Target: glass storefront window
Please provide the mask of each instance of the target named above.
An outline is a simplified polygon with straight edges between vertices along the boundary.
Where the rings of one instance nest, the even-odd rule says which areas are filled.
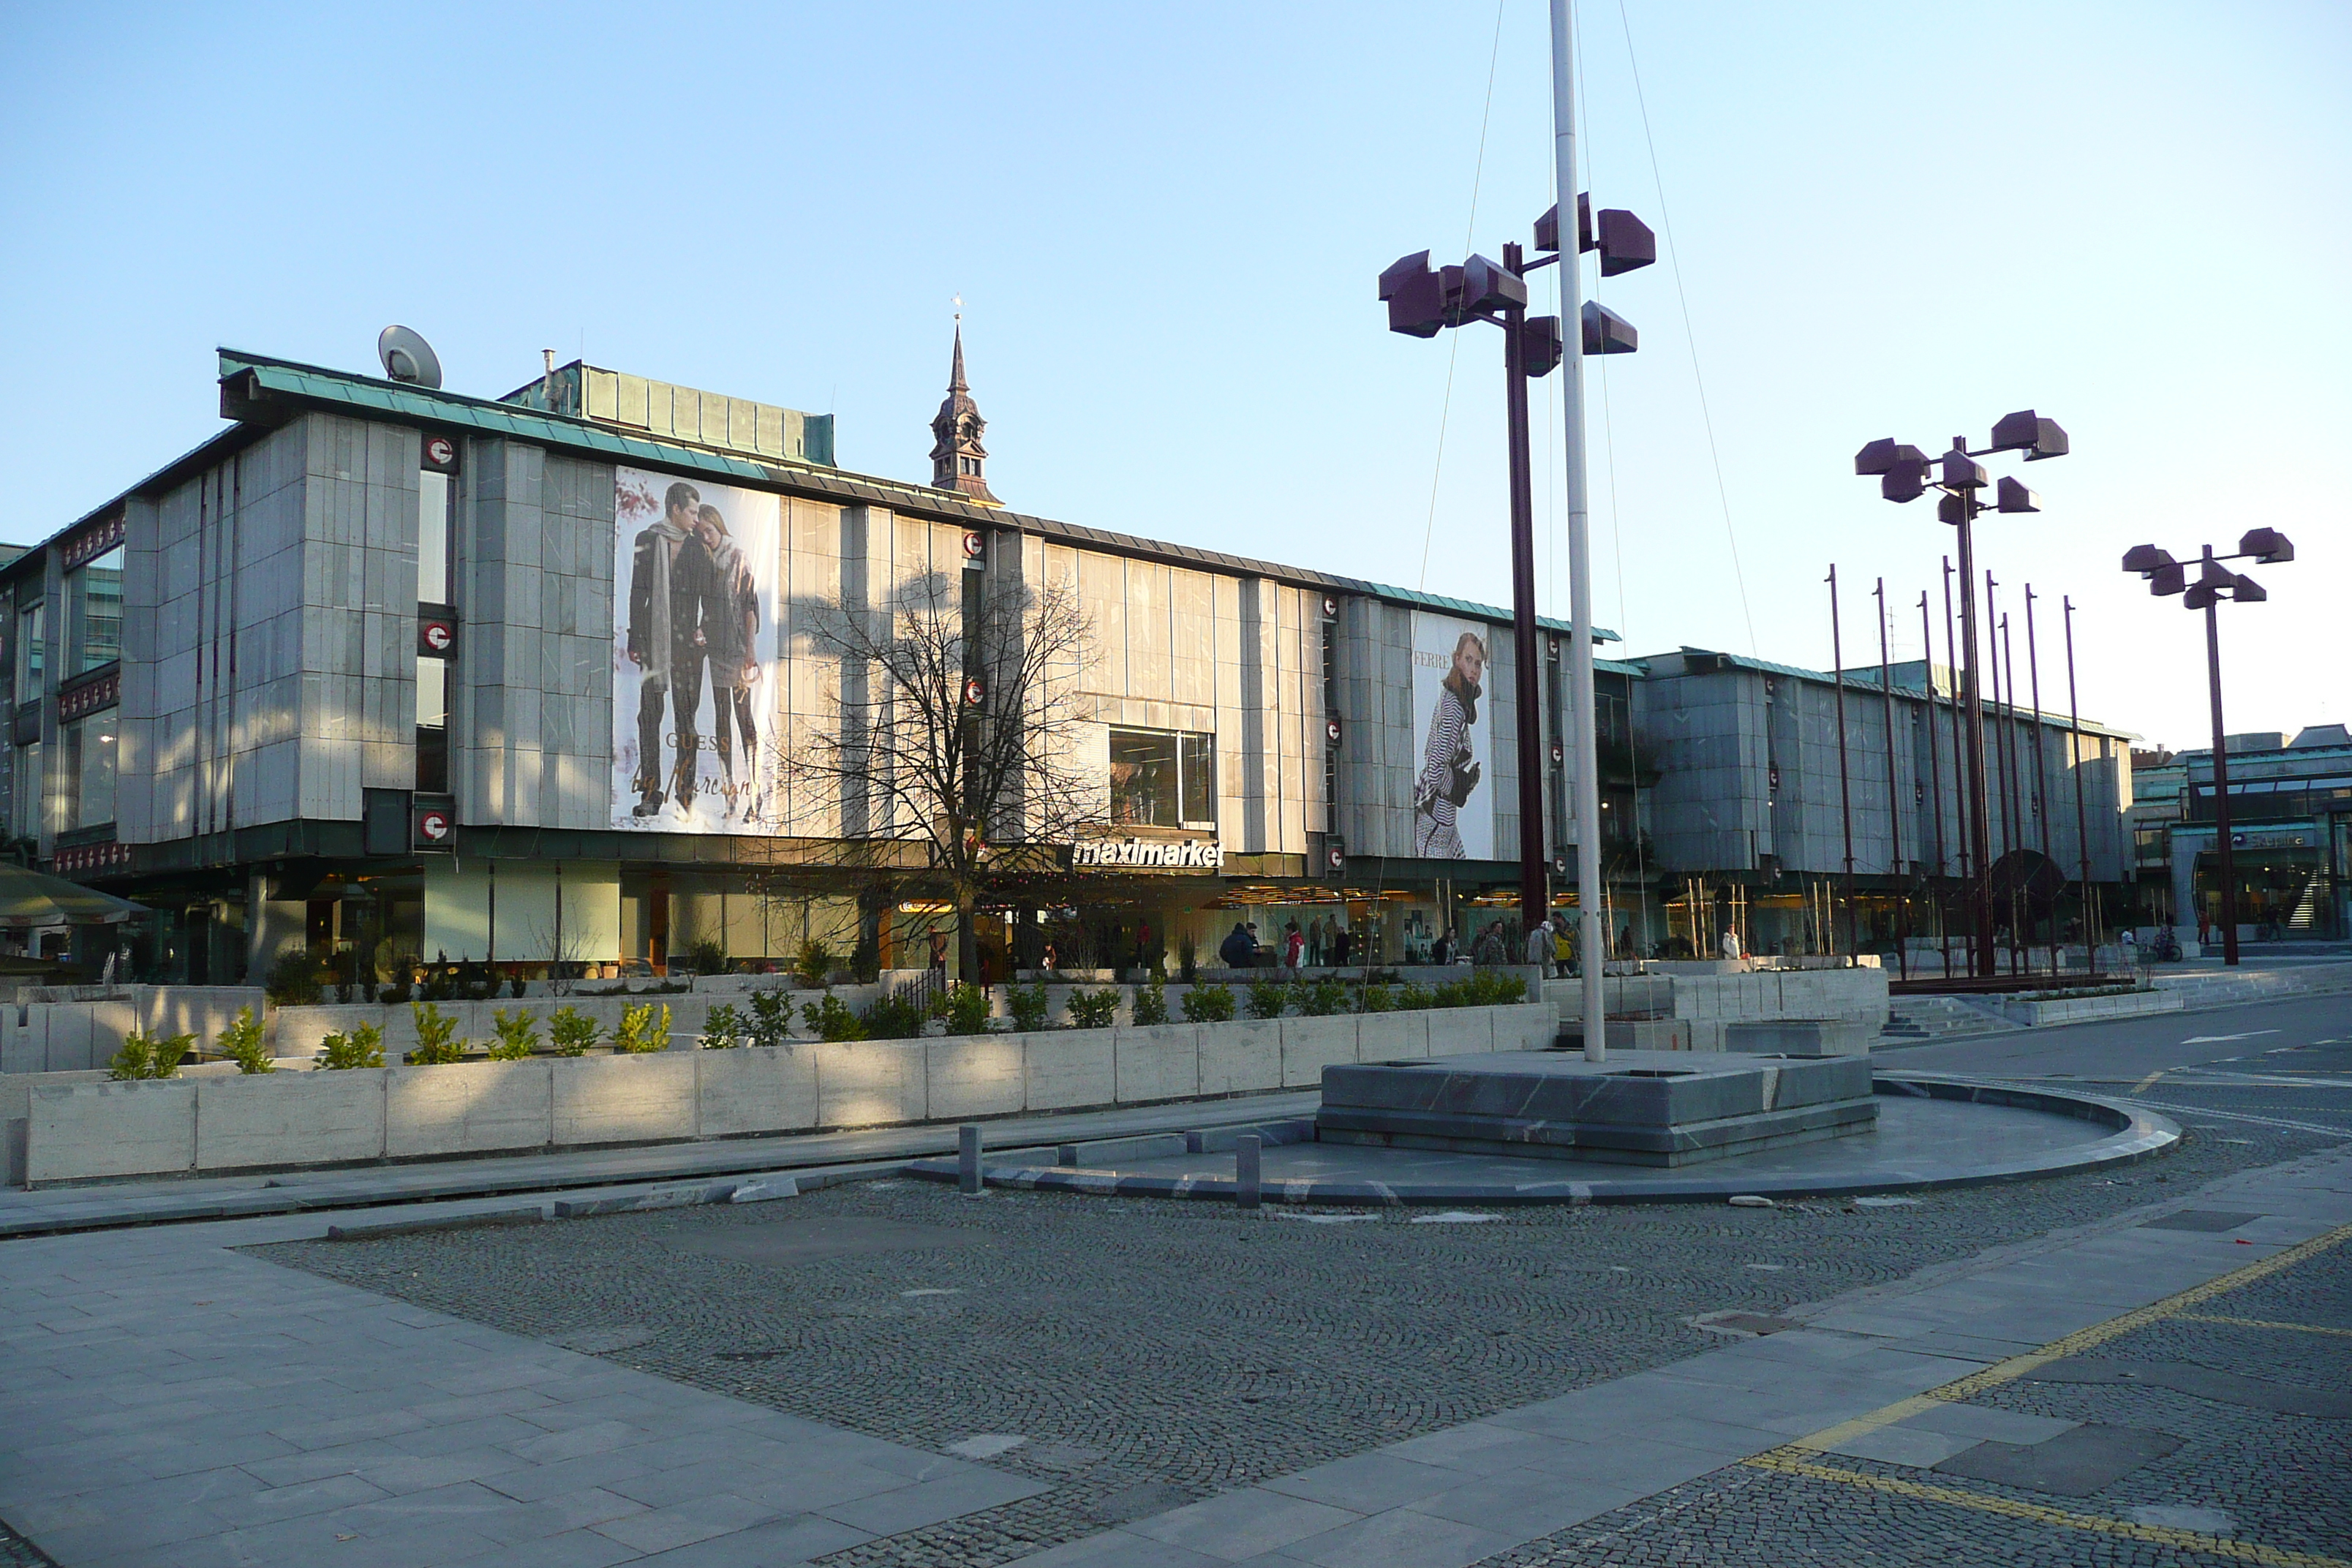
[[[42,743],[36,742],[15,748],[10,820],[12,835],[22,837],[37,837],[42,828],[39,817],[43,792],[41,776],[43,752]]]
[[[430,469],[419,469],[420,510],[418,542],[418,601],[442,605],[448,602],[448,559],[450,479],[446,474]]]
[[[446,793],[448,789],[447,706],[447,665],[445,659],[420,656],[416,665],[415,789],[431,793]]]
[[[1214,827],[1213,735],[1197,733],[1114,729],[1109,731],[1109,762],[1112,824],[1119,826]]]
[[[64,580],[66,649],[62,675],[70,678],[120,659],[121,649],[124,549],[119,545],[67,574]]]
[[[19,610],[17,616],[15,685],[16,700],[19,704],[37,699],[41,694],[45,670],[45,603],[37,602]]]
[[[116,813],[117,745],[120,710],[110,708],[62,725],[59,733],[65,749],[67,794],[60,803],[60,831],[113,822]]]

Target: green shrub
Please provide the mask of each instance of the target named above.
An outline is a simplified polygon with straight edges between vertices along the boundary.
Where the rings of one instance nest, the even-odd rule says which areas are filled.
[[[1235,997],[1230,986],[1215,984],[1194,985],[1182,997],[1182,1011],[1187,1021],[1194,1023],[1214,1023],[1233,1020],[1235,1013]]]
[[[1423,1010],[1435,1005],[1432,991],[1419,983],[1406,983],[1398,987],[1395,994],[1395,1008],[1401,1011]]]
[[[119,1081],[176,1078],[181,1063],[194,1044],[194,1034],[156,1037],[134,1031],[125,1035],[121,1047],[109,1063],[109,1079]]]
[[[864,1023],[828,990],[816,1004],[803,1005],[802,1011],[806,1026],[822,1041],[835,1042],[862,1040],[868,1037]]]
[[[946,1033],[951,1036],[968,1036],[987,1033],[991,1029],[992,1004],[987,990],[982,986],[959,982],[943,993],[935,1005],[935,1015],[944,1019]]]
[[[396,1005],[409,1004],[412,994],[411,986],[404,983],[384,985],[378,993],[376,1000],[384,1005]]]
[[[1150,984],[1137,991],[1133,1005],[1133,1022],[1139,1026],[1149,1026],[1165,1024],[1170,1020],[1164,977],[1155,975]]]
[[[622,1022],[614,1036],[614,1050],[625,1054],[648,1054],[667,1049],[672,1021],[671,1010],[667,1004],[659,1004],[657,1018],[656,1004],[642,1004],[624,1008]]]
[[[848,969],[853,980],[860,984],[873,984],[879,979],[881,955],[878,938],[872,931],[863,931],[853,948],[848,963]]]
[[[487,1050],[491,1060],[508,1061],[527,1059],[534,1054],[539,1037],[536,1016],[528,1009],[518,1009],[510,1016],[507,1009],[497,1009],[493,1016],[493,1029],[499,1040]]]
[[[556,1008],[548,1020],[551,1046],[555,1055],[570,1058],[582,1057],[601,1037],[602,1028],[595,1019],[567,1005]]]
[[[1361,989],[1358,995],[1359,1010],[1363,1013],[1382,1014],[1391,1011],[1396,1005],[1391,987],[1385,984],[1368,984]]]
[[[879,997],[859,1015],[858,1020],[862,1032],[858,1038],[887,1039],[916,1038],[921,1037],[926,1020],[925,1009],[912,1000],[887,994]]]
[[[1187,985],[1196,981],[1198,963],[1198,948],[1196,939],[1188,932],[1180,939],[1178,950],[1179,977]]]
[[[250,1006],[245,1006],[216,1037],[215,1050],[236,1063],[242,1075],[266,1074],[275,1070],[274,1062],[263,1042],[263,1028]]]
[[[428,1002],[411,1004],[411,1010],[419,1043],[404,1058],[412,1065],[446,1065],[457,1063],[462,1058],[465,1043],[457,1037],[457,1020],[442,1014],[437,1005]]]
[[[1025,986],[1008,984],[1006,990],[1008,1006],[1016,1030],[1023,1032],[1045,1031],[1050,1025],[1050,1004],[1044,982],[1036,982]]]
[[[1291,987],[1287,982],[1276,980],[1264,980],[1250,983],[1247,987],[1249,1014],[1254,1019],[1277,1019],[1286,1011],[1291,1000]]]
[[[672,962],[673,973],[680,969],[690,974],[715,975],[727,973],[730,965],[724,944],[717,937],[698,937],[688,944],[682,955]]]
[[[744,1046],[748,1023],[731,1004],[717,1004],[709,1010],[704,1031],[698,1041],[701,1049],[729,1049]]]
[[[331,1033],[324,1037],[314,1059],[319,1068],[329,1070],[346,1070],[384,1067],[381,1026],[372,1024],[360,1024],[346,1032]]]
[[[793,1012],[791,1002],[781,990],[752,991],[749,995],[750,1017],[746,1026],[752,1046],[775,1047],[789,1043]]]
[[[516,999],[521,999],[526,996],[528,981],[518,973],[509,980],[509,989],[510,996]]]
[[[303,1005],[318,1004],[322,994],[320,964],[307,950],[290,950],[280,952],[268,967],[263,986],[268,1002],[279,1005]]]
[[[1328,1016],[1349,1010],[1349,988],[1344,981],[1337,978],[1326,978],[1298,986],[1298,1002],[1301,1014],[1310,1016]]]
[[[805,985],[814,986],[825,985],[836,959],[823,942],[812,938],[803,942],[793,963],[793,970]]]
[[[1075,1027],[1085,1028],[1108,1027],[1114,1024],[1120,994],[1113,987],[1107,987],[1092,993],[1075,987],[1065,1003]]]

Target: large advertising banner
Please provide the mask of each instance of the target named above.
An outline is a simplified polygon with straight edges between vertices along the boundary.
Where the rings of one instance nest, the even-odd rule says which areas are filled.
[[[611,826],[617,829],[678,833],[769,834],[779,832],[783,799],[773,728],[777,708],[781,502],[775,495],[623,467],[617,470],[614,731]]]
[[[1488,628],[1482,624],[1414,611],[1412,654],[1412,710],[1421,747],[1412,791],[1413,852],[1416,857],[1439,859],[1493,859],[1495,854],[1494,782],[1486,777],[1491,758],[1491,719],[1484,700],[1488,660]]]

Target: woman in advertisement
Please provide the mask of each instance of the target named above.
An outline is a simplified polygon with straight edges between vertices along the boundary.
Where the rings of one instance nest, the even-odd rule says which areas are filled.
[[[1457,825],[1458,812],[1478,786],[1483,768],[1474,756],[1470,732],[1475,722],[1486,656],[1485,642],[1475,632],[1465,631],[1456,641],[1450,669],[1442,685],[1431,717],[1424,752],[1424,765],[1417,778],[1414,797],[1414,853],[1423,858],[1462,859],[1466,857]]]
[[[751,689],[760,674],[755,651],[759,617],[759,595],[753,575],[718,507],[703,503],[697,513],[696,531],[709,563],[704,576],[701,628],[713,696],[713,737],[724,780],[721,789],[727,816],[751,822],[760,812],[758,734]],[[740,735],[744,768],[739,780],[734,742]]]

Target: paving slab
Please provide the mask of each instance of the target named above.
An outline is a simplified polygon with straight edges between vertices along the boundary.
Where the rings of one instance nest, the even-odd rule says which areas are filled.
[[[170,1227],[107,1230],[5,1242],[0,1341],[13,1368],[56,1373],[62,1385],[15,1378],[0,1398],[0,1510],[67,1568],[148,1561],[178,1568],[310,1562],[411,1568],[460,1562],[589,1568],[637,1559],[699,1565],[793,1562],[1050,1489],[982,1465],[802,1419],[283,1268],[232,1247],[324,1235],[328,1215],[295,1215]]]

